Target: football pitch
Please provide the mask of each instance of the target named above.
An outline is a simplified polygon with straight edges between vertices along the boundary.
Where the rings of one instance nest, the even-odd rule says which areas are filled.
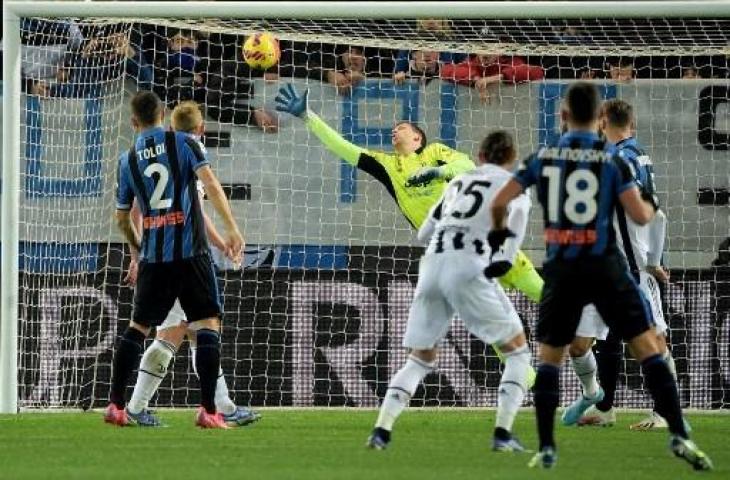
[[[557,467],[551,471],[530,470],[526,466],[531,454],[493,453],[489,448],[495,412],[486,410],[408,410],[398,421],[389,450],[373,451],[363,447],[376,415],[373,410],[262,410],[262,421],[251,426],[224,431],[201,430],[193,426],[193,410],[160,411],[159,416],[169,427],[154,429],[112,427],[103,423],[100,412],[74,413],[24,413],[16,416],[0,415],[0,479],[95,479],[118,478],[162,479],[199,478],[214,480],[230,479],[483,479],[564,478],[625,480],[703,478],[730,479],[730,415],[689,415],[695,439],[714,461],[715,471],[695,473],[690,466],[669,455],[666,433],[629,431],[628,424],[641,418],[640,414],[619,414],[619,423],[613,428],[558,427],[559,459]],[[534,449],[536,440],[532,411],[518,415],[515,431],[527,446]]]

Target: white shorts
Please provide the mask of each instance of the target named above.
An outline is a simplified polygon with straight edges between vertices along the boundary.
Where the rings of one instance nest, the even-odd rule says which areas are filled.
[[[659,288],[656,279],[649,273],[642,271],[640,274],[640,279],[639,288],[649,304],[658,334],[664,334],[668,328],[664,317]],[[577,330],[576,331],[576,336],[585,337],[591,337],[601,340],[605,340],[609,330],[594,306],[591,304],[585,307]]]
[[[593,304],[589,304],[584,307],[582,314],[575,336],[579,337],[594,338],[598,340],[604,340],[608,337],[609,329],[605,323]]]
[[[181,324],[186,322],[187,318],[180,304],[179,300],[176,299],[174,304],[163,323],[157,327],[157,330],[162,330],[171,328],[176,327]]]
[[[483,260],[473,255],[447,252],[423,256],[419,266],[419,278],[409,316],[403,341],[405,347],[413,349],[430,349],[436,347],[448,332],[454,313],[458,314],[468,331],[487,344],[501,344],[507,342],[523,331],[522,323],[516,311],[501,287],[497,282],[486,278],[482,272],[486,265]]]

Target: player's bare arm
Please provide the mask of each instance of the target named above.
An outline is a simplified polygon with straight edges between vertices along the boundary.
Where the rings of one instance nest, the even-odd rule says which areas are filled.
[[[244,239],[236,223],[231,210],[230,205],[218,180],[210,167],[206,165],[201,167],[196,170],[196,175],[203,184],[209,200],[216,211],[222,218],[226,232],[224,241],[225,247],[223,251],[236,263],[240,263],[241,254],[244,244]]]
[[[649,223],[654,217],[657,208],[650,202],[643,199],[638,187],[633,187],[626,190],[619,195],[619,200],[622,206],[631,219],[638,224],[645,225]]]
[[[131,258],[127,272],[124,278],[124,283],[128,285],[132,285],[136,284],[138,274],[139,252],[133,249],[131,251]],[[130,220],[137,231],[141,233],[143,226],[143,216],[136,200],[136,198],[130,211]]]
[[[129,210],[125,210],[117,209],[115,215],[117,226],[124,236],[127,242],[136,256],[140,249],[140,239],[138,231],[132,223]]]
[[[513,179],[510,179],[498,192],[494,198],[491,206],[491,210],[493,221],[493,226],[494,230],[501,230],[506,228],[506,224],[508,212],[508,206],[510,202],[518,196],[523,193],[524,189],[520,183]]]
[[[208,237],[209,242],[215,247],[220,250],[226,253],[226,247],[225,240],[216,227],[214,223],[208,214],[203,209],[202,214],[205,225],[206,233]],[[203,193],[199,193],[199,198],[202,205],[205,196]]]

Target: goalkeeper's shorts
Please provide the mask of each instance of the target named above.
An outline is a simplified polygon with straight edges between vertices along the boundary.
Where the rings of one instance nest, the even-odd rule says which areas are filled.
[[[503,276],[498,279],[501,285],[506,289],[514,289],[519,291],[526,295],[529,299],[536,303],[540,301],[542,291],[544,282],[536,270],[529,258],[519,249],[512,268]]]

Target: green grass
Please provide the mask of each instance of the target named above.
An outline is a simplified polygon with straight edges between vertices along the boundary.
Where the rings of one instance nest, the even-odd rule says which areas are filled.
[[[381,452],[364,449],[364,443],[376,415],[375,411],[351,410],[263,410],[264,419],[252,426],[225,431],[202,431],[193,426],[193,411],[162,411],[160,416],[170,427],[159,429],[119,428],[103,424],[100,413],[34,413],[0,417],[0,477],[15,479],[109,478],[168,479],[398,479],[439,480],[551,478],[603,479],[620,480],[701,478],[730,479],[730,415],[692,415],[689,419],[694,429],[694,438],[713,459],[716,469],[710,473],[694,473],[688,465],[668,454],[666,433],[629,432],[627,425],[640,417],[634,414],[620,414],[618,425],[612,428],[558,428],[559,456],[557,469],[545,472],[526,469],[529,454],[496,454],[489,450],[494,415],[492,411],[464,410],[424,410],[412,409],[403,415],[396,427],[391,448]],[[532,412],[518,416],[516,430],[527,445],[534,448],[536,437]]]

